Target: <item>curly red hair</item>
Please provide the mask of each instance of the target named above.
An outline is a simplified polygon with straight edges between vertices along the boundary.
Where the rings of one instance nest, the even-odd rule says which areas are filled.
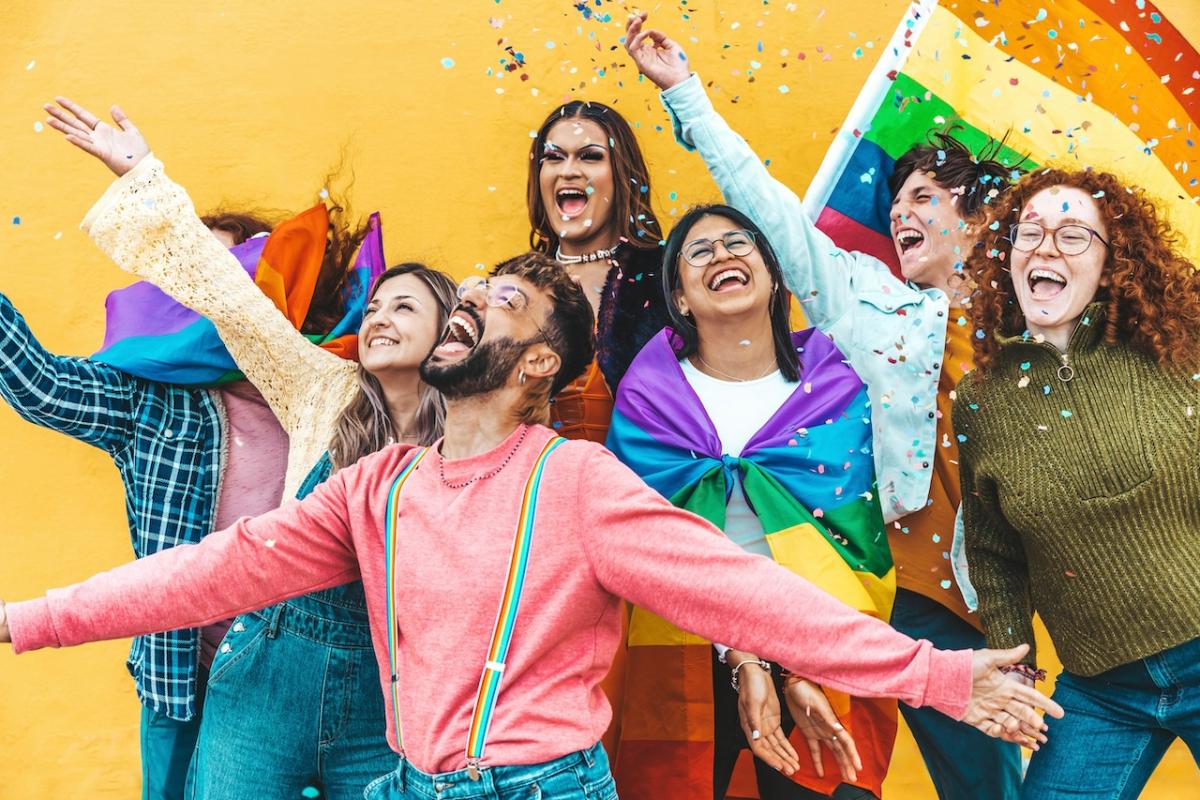
[[[1149,196],[1139,188],[1126,186],[1112,173],[1086,170],[1043,169],[1024,177],[988,206],[981,239],[968,258],[966,268],[977,284],[969,312],[975,325],[987,335],[973,339],[976,368],[985,371],[994,365],[1000,348],[992,332],[1015,336],[1027,328],[1014,291],[1008,261],[1011,254],[1009,227],[1019,221],[1021,211],[1037,193],[1055,187],[1073,187],[1091,194],[1105,223],[1110,244],[1103,268],[1108,284],[1100,288],[1095,299],[1106,301],[1104,341],[1111,346],[1123,338],[1164,366],[1184,367],[1196,364],[1196,345],[1200,338],[1200,275],[1193,264],[1180,253],[1177,235]]]

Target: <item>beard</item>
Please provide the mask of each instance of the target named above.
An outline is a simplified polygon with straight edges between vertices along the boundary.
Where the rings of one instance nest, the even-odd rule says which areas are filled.
[[[420,365],[419,372],[422,379],[426,384],[441,392],[447,399],[459,399],[488,393],[502,389],[528,347],[542,339],[538,337],[518,341],[508,337],[488,343],[478,345],[464,360],[444,365],[437,363],[432,352]]]

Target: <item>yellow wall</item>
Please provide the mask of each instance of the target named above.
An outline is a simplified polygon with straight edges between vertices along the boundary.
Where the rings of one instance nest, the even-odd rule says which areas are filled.
[[[654,92],[634,78],[612,26],[584,20],[568,0],[476,0],[339,3],[241,2],[72,3],[61,0],[7,0],[0,39],[0,288],[14,300],[48,347],[62,353],[91,353],[101,340],[101,303],[107,290],[128,282],[75,228],[109,180],[104,169],[65,144],[49,128],[35,133],[41,104],[60,92],[98,109],[120,101],[202,209],[220,203],[296,210],[313,203],[327,169],[349,143],[359,209],[382,209],[390,259],[423,259],[459,274],[522,250],[526,239],[523,191],[530,132],[549,109],[568,96],[612,102],[636,124],[653,173],[655,206],[665,215],[716,194],[699,161],[673,145]],[[717,105],[789,185],[804,188],[906,3],[897,0],[692,2],[655,4],[663,24],[698,41],[684,41],[699,72],[720,85]],[[0,797],[129,798],[138,791],[137,704],[123,665],[126,642],[15,657],[0,651]],[[0,598],[24,599],[129,559],[120,482],[106,455],[20,421],[7,407],[0,407]],[[902,743],[891,797],[933,797],[911,750]],[[1156,778],[1157,798],[1183,797],[1183,783],[1197,774],[1181,749]],[[1200,23],[1186,13],[1193,0],[1160,0],[1159,7],[1198,42]],[[528,82],[500,69],[501,36],[526,55]],[[752,59],[764,63],[754,84],[745,75]]]

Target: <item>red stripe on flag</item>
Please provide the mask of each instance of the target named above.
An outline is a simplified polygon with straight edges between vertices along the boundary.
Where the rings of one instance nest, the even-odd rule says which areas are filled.
[[[892,240],[829,207],[825,207],[821,212],[816,222],[816,226],[833,240],[842,249],[858,251],[874,257],[888,265],[894,275],[902,279],[898,260]]]

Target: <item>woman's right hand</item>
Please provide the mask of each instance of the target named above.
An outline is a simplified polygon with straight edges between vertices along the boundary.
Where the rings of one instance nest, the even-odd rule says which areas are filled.
[[[64,97],[55,97],[57,105],[49,103],[42,107],[50,114],[48,124],[65,135],[67,141],[100,160],[118,176],[122,176],[136,166],[151,150],[140,132],[118,106],[112,106],[110,112],[116,127],[105,123],[85,108]]]
[[[666,90],[686,80],[691,74],[685,53],[678,44],[659,31],[650,29],[641,30],[647,14],[643,12],[635,15],[631,15],[627,23],[625,46],[635,63],[640,73],[648,78],[661,90]]]

